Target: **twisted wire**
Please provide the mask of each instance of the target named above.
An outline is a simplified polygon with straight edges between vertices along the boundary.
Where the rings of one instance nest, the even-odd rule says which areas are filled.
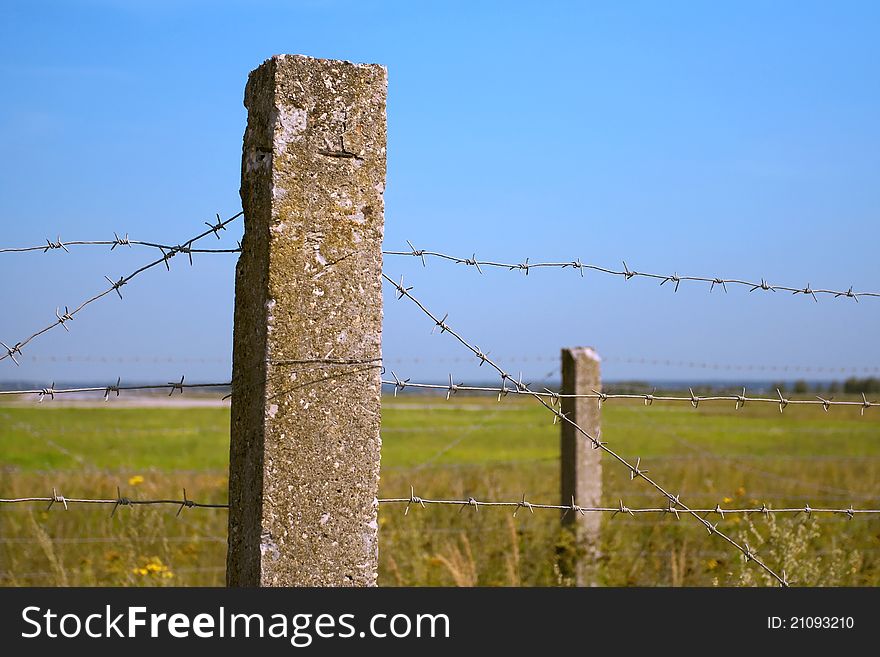
[[[115,292],[122,300],[121,287],[143,272],[163,263],[170,272],[169,260],[179,253],[188,253],[191,265],[192,259],[191,245],[212,233],[219,238],[219,230],[225,230],[226,225],[243,215],[242,211],[228,219],[222,220],[218,217],[217,224],[207,224],[209,229],[179,245],[171,247],[166,250],[162,247],[162,257],[143,266],[127,276],[122,276],[116,281],[105,276],[106,280],[110,283],[110,287],[88,299],[71,311],[67,306],[62,314],[57,307],[55,312],[56,320],[22,340],[17,342],[11,347],[0,340],[0,344],[7,353],[0,355],[0,361],[10,357],[17,366],[16,354],[22,355],[22,349],[34,339],[56,327],[62,326],[68,331],[67,323],[73,320],[76,315],[89,305],[109,294]]]
[[[118,377],[116,384],[105,386],[57,388],[53,384],[48,387],[37,389],[22,389],[0,390],[0,395],[27,395],[31,394],[39,396],[39,402],[43,402],[47,398],[54,400],[55,395],[60,395],[78,393],[103,393],[104,401],[108,401],[113,392],[118,397],[120,392],[131,391],[168,390],[170,396],[177,392],[183,394],[184,389],[201,388],[231,388],[231,382],[215,383],[185,383],[185,375],[179,381],[174,381],[163,384],[121,385],[121,377]]]
[[[631,480],[641,478],[666,498],[670,506],[676,510],[688,514],[702,524],[709,534],[718,536],[743,554],[747,561],[752,561],[784,587],[788,585],[784,570],[780,576],[752,551],[746,544],[742,545],[712,524],[682,502],[679,495],[673,495],[651,477],[647,476],[647,470],[641,467],[641,459],[637,458],[635,465],[629,462],[597,437],[591,435],[560,410],[530,389],[521,379],[515,379],[477,347],[466,340],[447,324],[448,312],[441,320],[411,294],[412,287],[405,286],[402,277],[399,283],[383,272],[382,277],[396,289],[399,301],[405,297],[414,304],[435,323],[435,331],[438,327],[441,333],[448,333],[467,349],[471,351],[482,364],[487,364],[501,376],[503,391],[509,382],[516,388],[536,399],[540,404],[555,415],[555,421],[567,422],[589,441],[593,447],[603,451],[630,471]]]
[[[395,396],[400,391],[410,388],[445,391],[447,400],[458,391],[497,393],[499,400],[508,394],[521,394],[550,399],[554,407],[559,399],[576,398],[596,400],[599,407],[611,399],[642,400],[647,407],[657,402],[690,403],[693,408],[698,408],[700,403],[720,401],[734,402],[737,410],[743,408],[746,403],[767,403],[777,405],[781,413],[790,405],[822,406],[826,412],[833,406],[859,407],[863,416],[865,410],[875,406],[880,406],[880,402],[869,401],[863,392],[861,400],[836,400],[819,396],[814,399],[795,399],[785,397],[778,388],[776,397],[747,397],[745,387],[740,395],[696,395],[691,387],[688,395],[658,395],[654,393],[646,394],[628,393],[624,394],[596,391],[581,394],[557,393],[545,388],[542,392],[516,387],[508,388],[504,385],[495,387],[455,383],[450,374],[448,384],[436,384],[412,382],[409,378],[401,379],[392,371],[392,380],[383,379],[381,384],[393,387]]]
[[[627,280],[638,277],[659,280],[661,286],[667,283],[671,283],[676,293],[682,282],[693,282],[708,283],[710,293],[717,285],[726,292],[729,285],[748,287],[750,292],[759,290],[767,292],[783,291],[812,297],[818,303],[818,295],[831,295],[836,298],[843,297],[852,299],[858,303],[860,297],[880,297],[880,292],[854,292],[852,285],[846,290],[839,290],[820,288],[812,288],[809,282],[804,288],[787,285],[771,285],[763,278],[758,282],[735,278],[711,277],[673,274],[669,275],[644,272],[633,270],[623,261],[623,269],[619,270],[598,265],[583,263],[580,259],[564,262],[532,262],[527,258],[521,262],[505,262],[477,260],[475,253],[470,258],[451,255],[439,252],[416,248],[408,241],[410,251],[383,251],[383,255],[394,256],[407,256],[420,258],[423,266],[427,266],[427,258],[433,258],[473,267],[478,273],[483,274],[483,268],[495,268],[522,272],[527,276],[532,269],[551,268],[565,269],[570,268],[583,276],[585,270],[621,277]]]
[[[87,246],[110,246],[110,252],[118,246],[126,246],[130,248],[137,246],[159,250],[163,252],[175,250],[185,253],[238,253],[242,251],[240,245],[234,249],[212,249],[202,248],[194,249],[187,243],[175,245],[139,240],[130,239],[128,232],[121,238],[118,233],[114,232],[114,240],[74,240],[62,241],[59,235],[54,242],[47,238],[44,244],[22,247],[8,247],[0,248],[0,253],[47,253],[51,251],[60,250],[69,253],[68,247]],[[218,224],[213,224],[205,222],[219,238],[219,234],[215,232],[213,227],[222,223],[219,214],[217,216]],[[217,230],[225,230],[225,228],[217,228]]]
[[[182,499],[139,499],[122,496],[121,491],[117,486],[117,498],[74,498],[66,497],[58,493],[57,489],[53,487],[51,496],[41,496],[10,498],[0,498],[0,504],[41,503],[48,503],[46,510],[50,510],[54,505],[59,504],[67,511],[70,504],[109,505],[113,505],[110,516],[113,517],[120,506],[139,506],[170,505],[178,507],[177,516],[186,508],[207,508],[214,509],[229,508],[229,504],[220,504],[200,503],[188,498],[186,490],[184,487]]]
[[[514,516],[522,507],[532,512],[536,510],[551,510],[584,515],[588,513],[608,513],[613,517],[619,514],[628,514],[632,516],[640,514],[655,514],[672,515],[679,519],[684,509],[679,509],[672,506],[660,507],[633,508],[626,505],[620,499],[617,506],[591,507],[578,506],[573,502],[567,505],[561,504],[535,503],[527,501],[524,494],[519,500],[509,501],[494,501],[478,500],[473,497],[465,499],[430,499],[417,496],[412,487],[409,497],[383,498],[378,499],[379,504],[405,505],[405,515],[414,506],[438,505],[457,506],[460,512],[469,507],[477,510],[481,507],[514,508]],[[803,507],[786,507],[776,509],[764,504],[760,507],[722,508],[719,504],[712,508],[691,508],[688,512],[708,515],[717,514],[722,520],[726,514],[804,514],[809,517],[815,514],[844,515],[851,519],[858,515],[880,515],[880,509],[858,509],[851,506],[847,508],[814,508],[807,504]]]
[[[722,508],[719,504],[712,508],[687,508],[680,504],[663,507],[646,507],[642,508],[628,507],[620,499],[617,506],[588,507],[571,504],[534,503],[527,500],[524,495],[517,501],[480,500],[470,497],[463,499],[433,499],[417,496],[412,488],[408,497],[380,498],[376,501],[381,505],[405,505],[404,513],[408,514],[411,506],[420,506],[424,508],[428,505],[455,506],[461,511],[469,507],[477,510],[481,507],[515,508],[514,516],[522,507],[532,512],[536,510],[549,510],[585,514],[589,513],[628,514],[632,516],[640,514],[668,514],[680,519],[681,513],[702,514],[717,514],[722,520],[726,514],[803,514],[810,517],[814,514],[842,515],[852,519],[857,515],[880,515],[880,509],[868,508],[830,508],[809,506],[774,508],[765,504],[760,507]],[[136,506],[169,505],[178,507],[177,516],[186,508],[229,509],[229,504],[200,503],[189,499],[184,488],[182,499],[140,499],[123,496],[118,488],[116,498],[96,498],[66,497],[53,488],[51,495],[10,498],[0,498],[0,504],[48,503],[47,510],[58,504],[68,511],[71,504],[112,505],[111,517],[122,506]]]

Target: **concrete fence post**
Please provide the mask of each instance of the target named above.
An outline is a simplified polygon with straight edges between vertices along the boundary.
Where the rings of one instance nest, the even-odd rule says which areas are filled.
[[[227,580],[229,586],[375,586],[378,560],[377,499],[380,451],[383,195],[385,185],[387,76],[385,67],[281,54],[266,61],[249,75],[244,101],[249,114],[243,143],[241,195],[245,217],[245,232],[236,273],[230,463]]]
[[[601,450],[593,449],[591,443],[568,422],[561,422],[561,504],[566,505],[575,504],[582,507],[601,507],[602,488]],[[575,552],[574,563],[568,563],[567,574],[579,586],[593,586],[597,584],[597,561],[600,554],[599,538],[601,513],[583,514],[568,512],[561,517],[564,527],[572,532]],[[564,348],[561,354],[562,394],[589,394],[593,391],[601,391],[600,358],[594,349],[588,347]],[[591,435],[597,437],[600,430],[600,415],[599,406],[596,399],[562,398],[560,410]]]

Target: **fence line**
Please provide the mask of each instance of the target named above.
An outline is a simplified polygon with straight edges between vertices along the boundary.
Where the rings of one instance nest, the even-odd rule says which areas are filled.
[[[179,382],[170,382],[163,384],[132,385],[128,386],[121,385],[121,377],[118,378],[116,384],[106,386],[63,388],[55,388],[54,383],[49,387],[38,389],[28,389],[0,390],[0,395],[23,395],[34,394],[39,396],[39,403],[47,397],[54,400],[55,395],[98,392],[103,394],[105,402],[109,400],[111,393],[115,392],[117,397],[124,391],[168,390],[171,397],[176,390],[183,394],[184,389],[201,388],[211,388],[218,387],[227,388],[231,387],[231,382],[217,383],[185,383],[185,376],[182,376]]]
[[[383,251],[383,255],[417,257],[421,259],[423,266],[427,266],[426,258],[431,257],[473,267],[482,275],[482,267],[498,268],[510,271],[522,271],[526,276],[531,269],[546,268],[572,269],[578,271],[583,277],[584,269],[621,277],[627,280],[638,277],[660,280],[661,286],[668,282],[674,284],[674,291],[678,291],[681,282],[701,282],[710,284],[709,292],[719,285],[726,293],[728,284],[749,287],[751,293],[757,290],[777,292],[784,291],[796,294],[810,295],[817,303],[819,294],[832,295],[836,298],[840,297],[853,298],[857,303],[860,297],[880,297],[880,292],[854,292],[851,285],[847,291],[828,289],[814,289],[808,284],[802,288],[780,285],[770,285],[763,277],[760,283],[751,282],[743,279],[681,275],[675,273],[671,275],[657,274],[631,270],[624,260],[622,271],[596,265],[583,263],[578,259],[566,262],[530,262],[528,258],[518,263],[511,263],[476,260],[476,253],[469,258],[464,258],[433,251],[415,248],[411,242],[407,241],[411,251]]]
[[[570,505],[533,503],[526,500],[524,494],[520,500],[512,501],[482,501],[470,496],[466,499],[429,499],[416,496],[411,488],[410,497],[384,498],[377,500],[381,504],[390,504],[405,505],[404,515],[408,514],[410,507],[415,506],[437,505],[458,506],[460,512],[470,507],[476,511],[481,507],[506,507],[515,509],[514,516],[522,507],[530,511],[539,510],[550,510],[575,513],[610,513],[612,517],[618,514],[670,514],[680,519],[680,513],[690,513],[717,514],[722,520],[726,514],[794,514],[803,513],[809,517],[813,514],[832,514],[845,515],[851,518],[858,514],[880,514],[880,509],[856,509],[851,506],[845,509],[827,508],[812,508],[808,504],[803,507],[774,509],[765,505],[758,507],[725,509],[718,505],[713,508],[677,508],[671,503],[666,507],[630,508],[620,500],[617,507],[584,507],[576,505],[573,501]]]
[[[69,504],[114,505],[110,515],[113,517],[120,506],[167,505],[178,506],[178,517],[184,508],[229,508],[229,504],[215,504],[201,503],[188,499],[185,487],[183,491],[183,499],[138,499],[122,496],[119,488],[117,488],[117,498],[69,498],[57,493],[54,487],[51,496],[43,497],[38,496],[13,498],[0,498],[0,504],[11,504],[48,502],[47,510],[51,509],[56,503],[62,505],[66,511]]]
[[[430,499],[416,496],[412,488],[409,497],[380,498],[376,501],[381,505],[405,505],[404,514],[408,515],[410,507],[433,505],[459,507],[459,513],[468,507],[477,510],[481,507],[514,508],[514,516],[521,508],[533,512],[537,510],[549,510],[584,514],[589,513],[628,514],[632,516],[639,514],[668,514],[680,519],[680,514],[716,514],[722,519],[728,514],[803,514],[809,517],[816,514],[844,515],[851,519],[858,515],[880,515],[880,509],[868,508],[830,508],[805,506],[774,508],[765,504],[760,507],[722,508],[719,504],[712,508],[688,508],[679,502],[663,507],[630,508],[620,500],[618,506],[604,507],[588,507],[576,505],[573,501],[568,505],[528,502],[524,494],[520,500],[510,501],[496,501],[478,500],[472,496],[465,499]],[[204,504],[188,499],[184,488],[183,499],[142,499],[130,498],[119,495],[115,498],[70,498],[59,495],[54,487],[52,496],[40,497],[0,498],[0,504],[39,503],[48,503],[47,510],[58,503],[67,509],[70,504],[112,505],[111,517],[120,506],[161,505],[178,506],[177,516],[186,508],[229,509],[229,504]],[[758,561],[753,552],[749,558]],[[712,532],[721,534],[716,528]]]
[[[680,495],[674,495],[667,490],[646,474],[647,470],[641,468],[640,457],[634,465],[608,447],[606,443],[591,435],[565,414],[529,389],[521,380],[516,380],[476,346],[472,345],[446,323],[448,313],[440,320],[436,316],[409,292],[413,286],[405,287],[402,276],[399,283],[383,272],[382,277],[396,288],[399,300],[405,297],[413,303],[434,322],[435,328],[439,328],[442,333],[448,333],[477,357],[481,364],[487,363],[500,374],[503,388],[509,380],[522,392],[529,394],[547,409],[555,415],[556,420],[566,422],[573,426],[575,430],[591,442],[594,448],[600,449],[627,468],[630,472],[631,480],[640,477],[667,499],[670,505],[692,516],[706,528],[710,535],[714,534],[719,536],[733,547],[743,553],[747,561],[753,561],[781,585],[788,586],[784,570],[781,576],[768,566],[746,545],[742,545],[723,532],[680,501]]]
[[[46,244],[24,247],[10,247],[0,248],[0,253],[14,253],[35,252],[46,253],[50,251],[59,250],[69,253],[68,246],[110,246],[110,252],[118,246],[141,246],[159,250],[163,253],[174,250],[178,252],[190,254],[195,253],[238,253],[242,251],[240,246],[234,249],[193,249],[187,243],[175,245],[166,244],[130,239],[127,232],[124,237],[119,237],[118,233],[114,232],[114,240],[78,240],[64,241],[58,236],[55,242],[46,238]],[[223,222],[218,213],[217,216],[218,225]],[[215,225],[208,222],[204,223],[210,227]]]
[[[117,282],[105,276],[110,285],[110,287],[83,302],[72,311],[66,306],[63,314],[56,308],[56,320],[47,326],[15,344],[11,347],[1,341],[0,344],[7,352],[0,356],[0,361],[10,357],[15,364],[19,365],[15,355],[22,354],[22,348],[39,336],[58,326],[62,326],[68,331],[67,322],[72,321],[75,315],[92,303],[115,291],[122,300],[120,288],[141,273],[163,263],[170,272],[169,260],[179,253],[187,253],[192,244],[208,235],[213,234],[219,238],[219,230],[225,230],[226,225],[244,214],[240,212],[226,220],[220,220],[219,215],[217,224],[208,224],[209,229],[179,245],[162,251],[162,257],[141,267],[127,276],[121,276]],[[189,251],[190,264],[192,264],[192,255]]]
[[[447,401],[458,391],[473,392],[484,392],[498,395],[498,402],[509,394],[534,396],[549,399],[554,407],[559,400],[567,398],[583,398],[596,400],[599,406],[610,400],[638,400],[649,406],[656,402],[665,403],[676,403],[689,402],[695,409],[703,402],[734,402],[737,411],[747,403],[770,403],[778,406],[781,413],[789,405],[822,406],[826,412],[833,406],[859,407],[863,416],[866,409],[880,406],[880,402],[869,401],[862,392],[862,401],[840,400],[818,396],[814,399],[803,399],[787,398],[777,389],[778,398],[746,396],[745,387],[740,395],[697,395],[690,389],[690,395],[622,394],[596,391],[585,394],[566,394],[554,392],[546,388],[542,391],[533,391],[520,381],[513,387],[506,387],[506,379],[514,381],[511,376],[504,379],[499,387],[455,383],[451,375],[448,384],[437,384],[413,382],[409,379],[401,379],[392,371],[392,380],[382,379],[382,385],[394,387],[394,395],[408,388],[445,391]],[[117,397],[123,391],[169,390],[169,396],[178,391],[182,394],[184,389],[198,388],[231,387],[231,382],[186,383],[183,375],[180,381],[157,384],[123,386],[119,376],[115,385],[86,387],[56,388],[54,384],[43,388],[0,390],[0,395],[38,395],[40,403],[47,397],[54,399],[55,395],[79,393],[102,393],[106,402],[114,391]]]
[[[645,394],[619,394],[596,391],[585,394],[567,394],[557,393],[545,388],[545,391],[533,391],[522,385],[521,380],[512,388],[506,387],[506,381],[512,377],[502,377],[502,385],[498,387],[455,384],[450,374],[449,385],[411,382],[410,379],[401,379],[391,372],[393,380],[382,380],[383,385],[394,387],[394,394],[407,388],[412,388],[445,391],[447,400],[458,391],[488,392],[498,395],[498,401],[508,394],[522,394],[550,399],[553,406],[557,405],[558,400],[566,398],[583,398],[596,400],[599,406],[609,400],[618,399],[641,400],[647,407],[656,402],[688,402],[696,409],[701,402],[724,401],[735,402],[737,411],[747,403],[771,403],[778,406],[781,413],[788,405],[821,405],[826,412],[833,406],[853,406],[861,408],[861,416],[865,409],[880,405],[880,402],[870,402],[862,392],[862,401],[835,400],[818,396],[814,399],[788,399],[777,389],[778,398],[748,397],[744,387],[741,395],[696,395],[691,387],[689,396]]]
[[[830,366],[808,365],[770,365],[719,363],[688,360],[639,357],[627,357],[602,355],[603,363],[634,364],[720,371],[792,373],[810,374],[815,373],[841,374],[880,373],[880,366]],[[231,356],[209,357],[158,355],[74,355],[30,354],[23,359],[35,362],[80,362],[121,363],[231,363]],[[470,358],[459,356],[397,356],[383,359],[385,364],[452,363],[463,363],[470,362]],[[500,359],[510,363],[552,363],[557,366],[559,362],[559,355],[521,354],[501,357]],[[557,367],[552,373],[559,371]]]

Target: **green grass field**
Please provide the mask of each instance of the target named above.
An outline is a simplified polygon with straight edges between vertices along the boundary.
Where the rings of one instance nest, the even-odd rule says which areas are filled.
[[[788,408],[783,416],[774,405],[734,410],[731,405],[653,405],[617,402],[603,407],[603,440],[626,457],[640,457],[652,476],[691,505],[801,506],[880,507],[880,413],[846,408]],[[183,488],[199,502],[226,502],[229,410],[225,408],[175,408],[74,407],[48,404],[0,407],[0,497],[50,494],[53,487],[68,497],[115,497],[117,484],[128,497],[179,497]],[[0,585],[222,585],[224,578],[226,511],[190,508],[177,517],[169,507],[120,508],[113,519],[107,507],[46,508],[41,504],[0,506]],[[408,497],[411,484],[419,496],[517,500],[524,494],[532,502],[558,502],[558,430],[547,411],[528,399],[471,397],[459,394],[450,401],[426,396],[387,397],[383,409],[382,497]],[[564,564],[574,556],[571,543],[560,530],[558,513],[491,509],[413,508],[406,517],[400,505],[380,508],[380,585],[571,585]],[[730,585],[767,583],[753,567],[692,519],[669,516],[619,516],[603,518],[599,580],[604,585]],[[756,548],[770,565],[785,570],[793,584],[876,585],[880,579],[880,518],[798,517],[777,520],[726,515],[718,528]],[[607,505],[666,506],[662,498],[618,464],[604,460],[604,500]]]

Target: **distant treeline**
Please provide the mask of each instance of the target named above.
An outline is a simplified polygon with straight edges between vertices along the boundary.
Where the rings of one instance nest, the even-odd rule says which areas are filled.
[[[880,393],[880,378],[874,377],[861,378],[851,377],[844,381],[818,382],[805,380],[768,382],[759,383],[753,382],[747,385],[748,391],[769,393],[775,395],[777,389],[784,393],[803,394],[822,394],[827,395],[842,394],[857,395],[862,393],[869,394]],[[741,392],[742,385],[727,382],[709,383],[703,382],[691,384],[685,383],[676,384],[667,382],[656,386],[646,381],[618,381],[603,384],[604,391],[620,394],[642,394],[651,393],[656,387],[657,392],[686,390],[691,387],[697,395],[722,394],[737,394]]]
[[[857,394],[862,393],[875,393],[880,392],[880,378],[872,377],[861,378],[855,377],[851,377],[842,382],[835,381],[825,384],[810,383],[806,381],[802,380],[795,381],[790,387],[785,383],[776,384],[772,387],[777,388],[784,392],[789,391],[796,393],[822,392],[833,393]]]

